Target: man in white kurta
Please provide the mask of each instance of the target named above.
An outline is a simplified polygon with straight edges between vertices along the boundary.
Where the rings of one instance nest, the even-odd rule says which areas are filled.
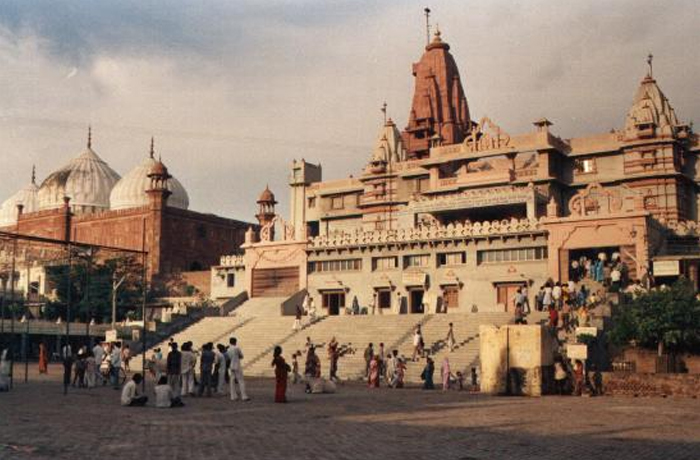
[[[227,355],[230,361],[229,371],[230,377],[230,398],[233,402],[240,397],[242,401],[247,401],[250,399],[246,394],[241,362],[243,355],[241,350],[237,345],[237,338],[230,338],[230,345],[227,351]]]

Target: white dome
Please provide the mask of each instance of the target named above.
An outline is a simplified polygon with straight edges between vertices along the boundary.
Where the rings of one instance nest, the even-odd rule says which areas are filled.
[[[148,205],[148,196],[145,191],[150,188],[151,180],[148,175],[156,161],[153,157],[149,157],[119,180],[112,190],[110,196],[110,205],[112,210],[115,210],[140,207]],[[167,206],[183,209],[187,209],[189,205],[189,198],[185,189],[179,181],[172,176],[168,181],[167,186],[171,193],[167,201]]]
[[[5,201],[0,207],[0,227],[4,227],[14,225],[17,220],[17,205],[20,204],[24,205],[23,213],[29,213],[38,211],[39,207],[38,200],[38,191],[39,189],[36,184],[32,182]]]
[[[108,209],[110,192],[120,177],[117,173],[108,166],[89,146],[86,151],[69,162],[66,166],[51,174],[44,180],[38,192],[40,210],[57,208],[63,206],[63,199],[66,195],[71,199],[70,203],[72,208],[75,212],[91,212]]]

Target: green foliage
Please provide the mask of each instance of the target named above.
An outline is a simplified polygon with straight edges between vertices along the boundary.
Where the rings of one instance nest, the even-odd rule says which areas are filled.
[[[71,266],[70,280],[71,315],[73,320],[88,321],[93,318],[99,322],[111,322],[112,294],[114,286],[121,281],[116,291],[117,321],[123,320],[128,312],[136,311],[140,312],[140,308],[142,293],[142,265],[133,257],[122,257],[95,262],[76,258]],[[44,316],[49,319],[54,319],[60,316],[65,320],[66,305],[68,297],[68,265],[50,267],[46,269],[48,285],[56,290],[56,298],[48,304],[44,311]]]
[[[687,279],[680,279],[669,288],[663,289],[656,289],[640,295],[618,309],[613,318],[613,328],[611,332],[611,338],[616,344],[623,345],[635,340],[642,347],[656,349],[659,343],[670,349],[678,351],[700,351],[700,302],[696,297],[692,284]]]
[[[577,336],[578,343],[579,342],[589,346],[596,342],[597,338],[595,335],[589,334],[581,334]]]

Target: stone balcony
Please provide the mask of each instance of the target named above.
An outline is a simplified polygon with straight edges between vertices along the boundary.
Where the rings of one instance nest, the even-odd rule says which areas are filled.
[[[232,267],[236,268],[245,266],[245,261],[243,255],[225,255],[220,258],[220,266],[225,267]]]

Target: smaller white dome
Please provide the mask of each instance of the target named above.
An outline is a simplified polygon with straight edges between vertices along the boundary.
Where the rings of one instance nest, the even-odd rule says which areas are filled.
[[[31,183],[16,193],[0,205],[0,227],[15,225],[17,221],[17,204],[23,204],[23,213],[29,213],[39,211],[38,191],[39,189],[33,180]]]
[[[151,180],[148,175],[152,168],[157,162],[154,158],[149,157],[129,172],[120,180],[116,184],[113,188],[110,195],[110,208],[114,210],[134,208],[148,205],[149,200],[146,191],[150,188]],[[185,189],[182,185],[175,177],[171,177],[167,183],[168,189],[171,193],[167,201],[167,205],[174,208],[187,209],[189,205],[189,198]]]

